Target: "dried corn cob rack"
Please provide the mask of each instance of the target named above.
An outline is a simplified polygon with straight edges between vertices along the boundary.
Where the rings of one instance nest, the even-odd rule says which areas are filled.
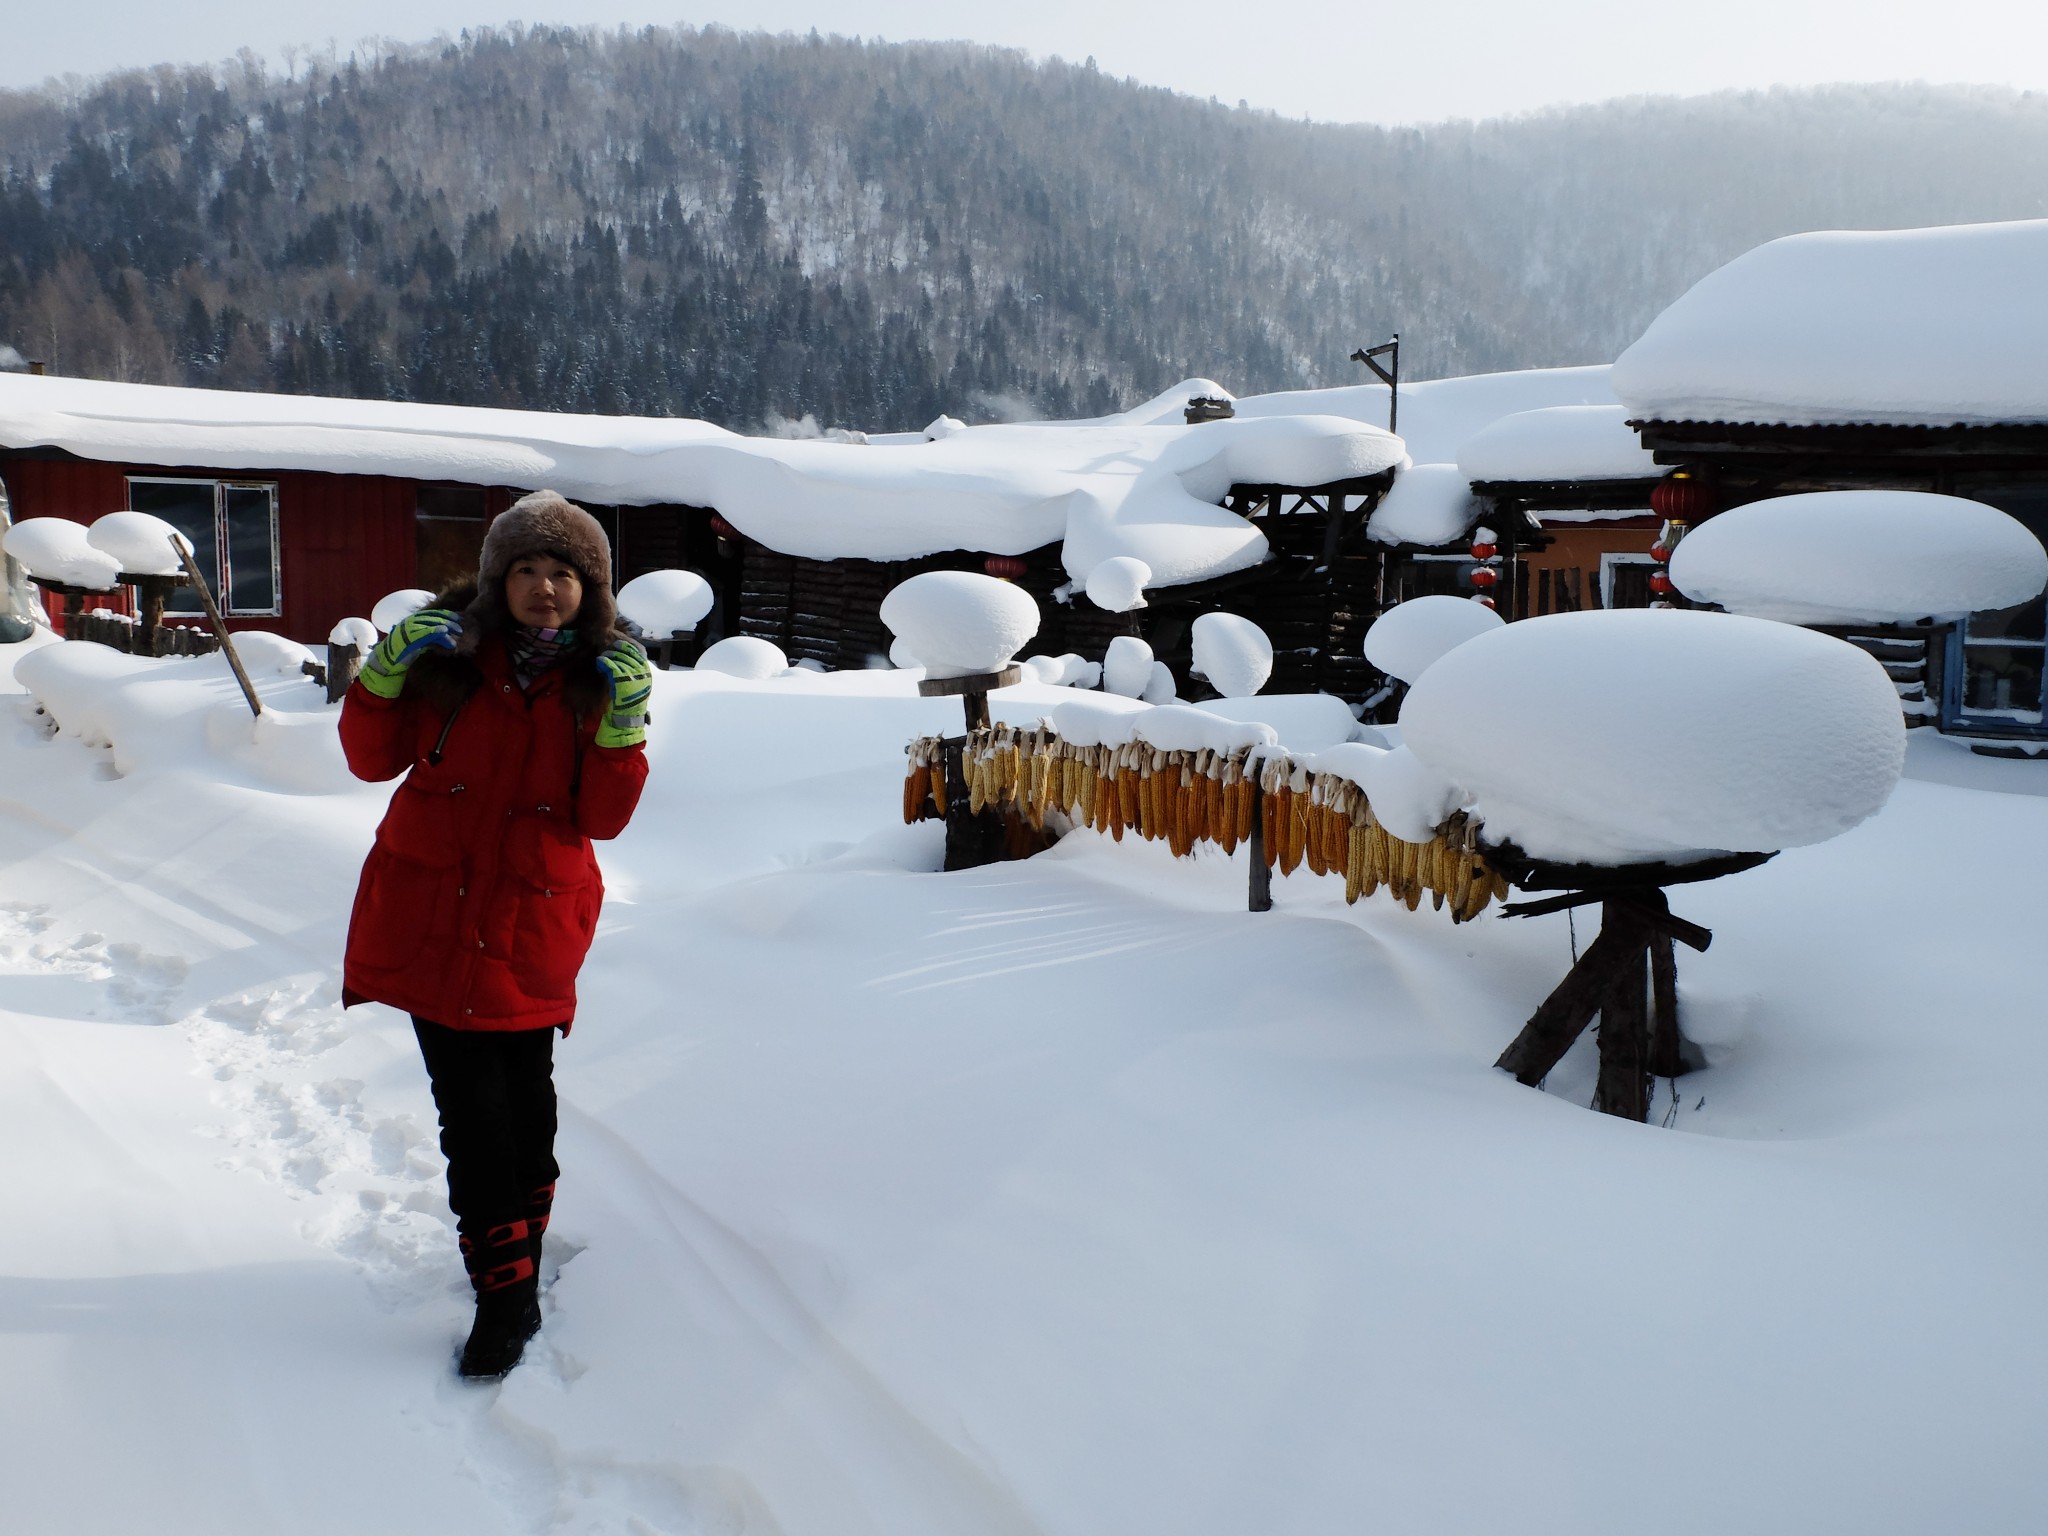
[[[1347,903],[1383,889],[1414,911],[1426,895],[1435,910],[1449,910],[1454,922],[1468,921],[1508,895],[1509,883],[1478,848],[1477,825],[1461,811],[1448,818],[1428,843],[1407,842],[1391,834],[1377,819],[1362,788],[1339,775],[1319,773],[1275,748],[1164,750],[1138,740],[1113,746],[1068,743],[1043,723],[1034,727],[995,726],[966,733],[961,762],[972,812],[993,808],[1040,831],[1053,813],[1121,841],[1127,832],[1149,841],[1165,841],[1176,857],[1190,857],[1198,843],[1219,846],[1227,854],[1251,839],[1255,820],[1263,829],[1263,859],[1285,876],[1302,866],[1344,880]],[[909,744],[903,808],[906,823],[945,816],[944,738],[929,735]]]

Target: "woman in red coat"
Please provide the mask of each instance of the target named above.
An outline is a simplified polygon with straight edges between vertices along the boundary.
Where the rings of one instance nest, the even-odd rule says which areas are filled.
[[[539,1325],[538,1264],[557,1177],[551,1043],[575,1019],[575,981],[591,942],[604,892],[590,840],[615,837],[631,818],[645,779],[644,721],[651,676],[644,654],[616,626],[608,540],[594,517],[545,490],[520,500],[488,528],[475,587],[454,590],[394,627],[374,651],[345,700],[339,730],[349,765],[358,778],[383,781],[403,774],[363,870],[346,945],[344,1003],[381,1002],[411,1013],[439,1113],[451,1202],[478,1309],[459,1367],[464,1377],[495,1378],[510,1370]]]

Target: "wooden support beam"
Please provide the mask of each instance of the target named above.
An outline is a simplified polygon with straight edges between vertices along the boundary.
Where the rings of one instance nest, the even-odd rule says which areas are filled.
[[[1642,954],[1651,936],[1637,915],[1624,903],[1604,904],[1601,932],[1494,1064],[1528,1086],[1537,1086],[1563,1056],[1603,1006],[1614,975],[1633,964],[1639,978]]]
[[[1645,949],[1639,948],[1611,970],[1601,1000],[1599,1034],[1599,1076],[1592,1107],[1600,1112],[1639,1122],[1647,1121],[1650,1078],[1646,1062],[1647,1053]]]
[[[1247,846],[1249,868],[1248,911],[1263,912],[1272,910],[1271,873],[1265,853],[1267,833],[1264,823],[1264,794],[1258,793],[1256,781],[1253,787],[1250,837]],[[1253,774],[1252,761],[1246,763],[1246,774]]]

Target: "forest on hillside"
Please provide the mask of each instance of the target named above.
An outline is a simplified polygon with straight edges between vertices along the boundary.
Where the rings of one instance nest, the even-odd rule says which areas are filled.
[[[1892,86],[1642,99],[1498,120],[1401,129],[1313,124],[1178,95],[1075,65],[981,47],[699,31],[506,28],[423,45],[214,68],[157,67],[62,91],[0,92],[0,345],[67,375],[303,393],[700,417],[739,429],[916,428],[944,410],[968,419],[1104,413],[1193,374],[1244,392],[1354,382],[1350,351],[1399,330],[1411,376],[1609,360],[1694,279],[1754,243],[1803,228],[1894,226],[2048,215],[2048,100],[2005,90]]]

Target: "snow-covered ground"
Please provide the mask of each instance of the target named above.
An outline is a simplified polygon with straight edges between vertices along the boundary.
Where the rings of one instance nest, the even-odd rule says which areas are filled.
[[[468,1305],[442,1199],[430,1100],[402,1017],[338,1007],[338,954],[356,871],[387,789],[332,786],[310,684],[265,681],[278,719],[258,735],[213,660],[169,663],[159,749],[123,752],[50,733],[25,693],[0,694],[0,1122],[8,1153],[0,1285],[0,1457],[8,1532],[780,1532],[790,1536],[1405,1532],[2037,1532],[2048,1527],[2047,1124],[2037,1110],[2039,888],[2048,860],[2048,766],[1979,760],[1921,731],[1891,805],[1842,838],[1675,899],[1717,939],[1680,963],[1686,1021],[1713,1059],[1640,1127],[1586,1111],[1593,1066],[1584,1043],[1537,1094],[1488,1065],[1590,935],[1586,916],[1452,925],[1303,873],[1277,883],[1275,912],[1244,911],[1244,863],[1078,833],[1032,862],[939,876],[936,827],[899,825],[903,742],[958,721],[956,701],[915,699],[904,675],[658,677],[649,794],[629,834],[602,850],[610,889],[575,1034],[559,1048],[564,1170],[541,1340],[502,1386],[462,1387],[449,1368]],[[1072,694],[1031,684],[995,696],[1013,720]],[[134,706],[113,703],[99,729],[118,738]]]

